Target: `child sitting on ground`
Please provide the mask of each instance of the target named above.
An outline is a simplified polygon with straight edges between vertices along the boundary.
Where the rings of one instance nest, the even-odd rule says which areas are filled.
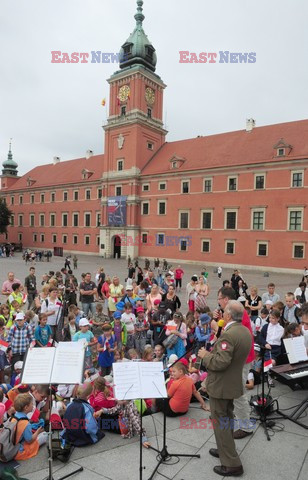
[[[94,414],[95,418],[99,418],[103,415],[118,415],[122,421],[124,427],[122,431],[122,438],[131,438],[135,435],[140,435],[140,416],[136,406],[133,400],[129,401],[119,401],[115,407],[109,409],[103,408]],[[148,448],[150,445],[147,438],[146,433],[144,428],[142,428],[142,442],[144,447]],[[125,433],[123,432],[125,427]]]
[[[12,421],[16,421],[19,420],[16,429],[16,444],[20,444],[19,450],[14,460],[26,460],[33,457],[38,453],[40,446],[46,443],[48,435],[41,426],[32,435],[32,428],[27,416],[31,412],[33,404],[31,395],[26,393],[24,394],[19,394],[14,401],[15,414]]]
[[[70,403],[68,405],[63,418],[63,422],[66,428],[60,434],[63,439],[72,445],[79,447],[82,446],[94,444],[101,440],[105,435],[99,428],[98,424],[94,417],[94,408],[87,402],[92,392],[93,388],[91,383],[84,383],[78,387],[77,393],[77,397]]]
[[[171,369],[170,373],[173,381],[168,383],[168,399],[159,399],[153,400],[153,405],[155,405],[158,410],[165,412],[167,416],[174,417],[183,415],[187,413],[191,400],[192,395],[195,396],[200,403],[203,410],[208,411],[204,400],[196,389],[192,380],[192,379],[187,376],[187,370],[184,364],[178,361]]]
[[[99,377],[94,381],[93,390],[89,398],[89,404],[93,407],[95,412],[103,408],[112,408],[117,404],[113,398],[113,393],[112,389],[107,386],[104,377]]]

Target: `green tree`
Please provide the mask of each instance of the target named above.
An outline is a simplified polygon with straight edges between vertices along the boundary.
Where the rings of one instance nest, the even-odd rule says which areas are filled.
[[[9,224],[10,226],[10,218],[12,214],[12,213],[7,206],[5,198],[0,198],[0,234],[4,234],[7,233],[7,228]]]

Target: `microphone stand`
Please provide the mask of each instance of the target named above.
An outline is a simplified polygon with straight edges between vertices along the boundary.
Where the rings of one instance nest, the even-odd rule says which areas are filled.
[[[154,477],[158,469],[161,465],[165,463],[173,457],[183,457],[196,458],[200,458],[200,454],[187,454],[169,453],[167,448],[166,441],[166,431],[167,419],[166,413],[164,408],[163,417],[163,445],[161,451],[151,446],[148,447],[158,453],[157,458],[158,463],[152,473],[148,480],[152,480]],[[176,363],[183,358],[195,348],[195,341],[191,348],[187,351],[166,369],[163,371],[169,371],[172,366]],[[164,406],[165,407],[166,403],[166,399],[163,399]],[[141,473],[141,467],[140,470]]]

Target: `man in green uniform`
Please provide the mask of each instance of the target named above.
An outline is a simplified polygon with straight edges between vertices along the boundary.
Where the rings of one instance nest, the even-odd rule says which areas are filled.
[[[241,396],[243,393],[242,370],[251,347],[251,336],[249,330],[241,324],[243,315],[243,306],[235,300],[231,300],[227,303],[224,313],[225,328],[213,349],[211,353],[202,348],[199,350],[198,355],[201,359],[208,372],[206,383],[206,387],[210,402],[211,418],[213,422],[217,449],[210,449],[209,453],[213,456],[220,459],[222,465],[214,467],[214,472],[223,476],[239,476],[243,474],[243,468],[239,457],[236,451],[235,444],[233,437],[233,407],[234,409],[233,400]]]

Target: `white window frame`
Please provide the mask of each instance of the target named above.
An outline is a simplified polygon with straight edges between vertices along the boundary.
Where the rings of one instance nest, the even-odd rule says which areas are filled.
[[[181,194],[186,195],[190,194],[190,179],[182,179],[181,182]],[[185,192],[184,194],[183,189],[183,185],[184,183],[188,183],[188,192]]]
[[[29,224],[30,228],[34,228],[35,226],[35,214],[31,213],[29,216]],[[33,225],[32,222],[32,217],[33,219]]]
[[[73,201],[79,201],[79,190],[74,190],[73,193]],[[77,199],[75,199],[75,195],[77,192]]]
[[[62,220],[61,224],[63,228],[67,228],[69,225],[69,219],[68,212],[62,212],[61,218]],[[64,216],[65,214],[67,218],[66,227],[64,224]]]
[[[84,212],[84,228],[91,228],[92,219],[91,212],[87,211],[88,212]],[[86,224],[86,215],[90,215],[90,224],[88,227]]]
[[[23,205],[23,195],[19,195],[19,205]]]
[[[228,255],[235,255],[236,249],[235,250],[236,244],[235,240],[230,239],[226,239],[225,242],[225,254]],[[227,250],[227,245],[228,243],[232,243],[234,247],[233,248],[233,253],[228,253]]]
[[[238,227],[238,208],[229,208],[225,209],[224,227],[225,230],[232,231],[236,231]],[[236,214],[236,221],[235,228],[233,229],[227,228],[227,214],[229,213],[233,213],[235,212]]]
[[[203,178],[203,193],[212,193],[213,189],[213,177],[207,177]],[[205,183],[206,181],[210,181],[211,183],[211,187],[209,191],[205,190]]]
[[[263,231],[265,230],[266,212],[266,208],[262,208],[263,207],[259,208],[252,208],[251,211],[251,230],[254,231]],[[254,213],[258,213],[256,212],[262,212],[263,214],[263,228],[261,229],[255,229],[253,228],[254,224]]]
[[[144,183],[142,186],[142,191],[145,192],[150,191],[150,184],[148,183]],[[145,189],[145,187],[148,187],[148,189]]]
[[[148,201],[142,201],[141,204],[141,215],[146,216],[150,214],[150,202]],[[148,212],[147,214],[143,212],[143,207],[146,203],[148,206]]]
[[[46,199],[45,193],[41,193],[40,196],[40,203],[43,204],[45,203],[45,197]],[[42,200],[43,197],[43,202]]]
[[[101,212],[96,212],[96,227],[100,228],[102,224],[102,216]],[[99,216],[100,218],[100,222],[98,222]]]
[[[305,187],[304,186],[304,170],[292,170],[291,173],[291,183],[290,187],[296,189]],[[302,185],[300,186],[293,186],[293,176],[294,174],[298,174],[301,173],[302,175]]]
[[[46,220],[45,215],[44,213],[40,213],[39,216],[39,226],[41,227],[45,227],[46,225]],[[43,217],[43,223],[42,223],[41,219],[42,220]]]
[[[74,228],[78,228],[80,225],[80,216],[79,212],[72,212],[72,227]],[[78,225],[76,225],[78,226],[74,225],[74,217],[76,214],[78,218],[78,223],[77,221]]]
[[[259,257],[268,257],[269,251],[269,242],[267,241],[263,241],[259,240],[261,241],[257,241],[257,247],[256,256]],[[261,245],[266,245],[266,255],[260,255],[259,252],[259,246]]]
[[[227,186],[227,191],[233,192],[238,191],[238,175],[229,175],[228,178],[227,183],[228,181]],[[236,179],[236,189],[232,190],[228,187],[230,187],[230,180],[232,179]]]
[[[280,157],[285,156],[285,150],[287,150],[283,147],[278,147],[277,150],[277,157]],[[280,154],[279,152],[280,150],[284,152]]]
[[[206,254],[210,253],[211,251],[211,239],[202,238],[201,241],[201,253]],[[209,251],[207,252],[203,251],[203,244],[204,242],[208,242],[209,244]]]
[[[164,182],[159,182],[158,186],[158,190],[161,191],[166,191],[167,189],[167,182],[163,181]],[[161,185],[165,185],[165,188],[161,188]]]
[[[49,223],[50,227],[56,227],[56,214],[55,212],[51,212],[49,216]],[[54,223],[52,226],[52,217],[54,217]]]
[[[119,172],[124,170],[124,158],[120,158],[122,159],[117,159],[117,171]],[[119,169],[120,161],[122,164],[122,169]]]
[[[261,191],[266,189],[266,174],[262,172],[258,173],[255,173],[254,176],[254,190],[260,191],[261,189]],[[264,185],[262,189],[256,187],[256,183],[257,177],[261,177],[262,175],[264,178]]]
[[[178,220],[178,229],[182,230],[186,230],[190,228],[190,210],[184,209],[180,210],[179,209]],[[187,213],[188,215],[188,225],[185,229],[185,227],[181,227],[181,214],[183,213]]]
[[[168,215],[167,214],[167,201],[165,200],[158,200],[157,203],[157,215],[162,216]],[[166,204],[165,205],[165,213],[163,214],[162,215],[159,211],[159,205],[162,203]]]
[[[97,199],[100,200],[102,198],[103,194],[103,190],[100,186],[98,189],[97,187]]]
[[[115,193],[115,197],[116,196],[122,196],[123,192],[122,191],[122,185],[115,185],[115,191],[114,189]],[[117,193],[117,188],[120,188],[121,190],[121,194],[119,195]]]
[[[30,194],[30,204],[34,204],[35,202],[35,194]]]
[[[18,227],[22,227],[24,222],[23,221],[23,214],[18,214]]]
[[[33,233],[33,243],[37,243],[37,237],[38,239],[37,234],[37,233]]]
[[[180,237],[179,240],[178,248],[180,252],[187,252],[188,250],[188,239]],[[186,249],[184,250],[181,249],[181,243],[182,241],[186,243]]]
[[[66,189],[64,192],[63,190],[63,195],[62,196],[63,202],[69,201],[68,200],[68,192]],[[67,197],[67,200],[65,200],[64,196],[65,198],[65,193]]]
[[[56,201],[56,192],[51,192],[50,195],[50,202],[53,203]],[[53,197],[54,194],[54,200],[52,199]]]
[[[65,245],[67,245],[68,239],[68,235],[67,234],[63,234],[62,237],[62,243]],[[63,240],[66,239],[66,241]]]
[[[147,149],[153,151],[154,149],[154,143],[150,141],[147,141]]]
[[[91,189],[87,188],[86,190],[85,188],[85,200],[90,201],[91,199]],[[87,195],[89,191],[89,198],[87,198]]]
[[[202,209],[201,212],[200,225],[200,229],[204,231],[204,230],[207,231],[212,230],[213,226],[213,209]],[[211,213],[211,227],[209,228],[203,228],[203,214],[205,213]]]
[[[287,231],[296,232],[303,231],[304,210],[304,207],[288,207],[287,230]],[[301,213],[301,225],[299,230],[291,230],[290,227],[290,220],[291,212],[293,212],[294,211],[300,211]]]
[[[305,259],[305,254],[306,246],[305,242],[293,242],[292,245],[292,258],[296,260],[301,260]],[[303,247],[303,257],[295,257],[294,253],[296,245],[297,246]]]

